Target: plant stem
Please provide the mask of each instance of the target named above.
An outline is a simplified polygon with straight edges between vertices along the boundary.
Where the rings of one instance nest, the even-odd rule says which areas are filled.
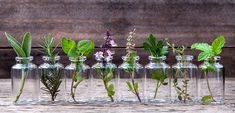
[[[133,88],[134,89],[134,93],[137,97],[140,103],[141,103],[141,100],[138,92],[136,88],[134,88],[134,83],[135,85],[134,78],[134,71],[133,71],[131,76]]]
[[[104,75],[102,80],[104,84],[105,88],[107,92],[108,93],[108,89],[107,82],[103,79],[105,79]],[[114,100],[112,96],[108,94],[108,97],[109,95],[109,97],[111,100],[111,102],[114,102]]]
[[[213,101],[215,102],[215,100],[212,94],[212,92],[210,88],[208,77],[207,75],[208,73],[206,71],[204,72],[207,84],[208,90]]]
[[[155,100],[156,98],[156,97],[159,87],[160,89],[161,84],[162,83],[158,81],[157,84],[155,91],[154,98]]]
[[[17,94],[16,98],[14,102],[16,103],[19,99],[23,91],[23,90],[27,76],[27,70],[25,69],[26,70],[22,69],[22,81],[18,95]]]
[[[76,103],[75,94],[75,88],[73,87],[76,74],[76,70],[75,70],[72,77],[71,90],[70,88],[71,92],[71,96],[72,98]]]

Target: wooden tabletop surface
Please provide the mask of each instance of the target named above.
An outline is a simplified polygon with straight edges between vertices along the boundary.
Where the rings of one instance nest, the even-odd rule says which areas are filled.
[[[0,112],[3,113],[65,113],[81,113],[85,112],[92,113],[143,113],[141,112],[148,113],[163,113],[161,112],[174,113],[235,113],[235,78],[227,78],[226,81],[226,93],[225,104],[223,105],[195,105],[191,106],[181,105],[172,104],[162,105],[151,105],[133,104],[125,105],[121,104],[105,105],[84,105],[80,104],[58,105],[23,105],[17,106],[12,104],[12,102],[10,98],[10,91],[11,87],[10,83],[10,79],[0,79]]]

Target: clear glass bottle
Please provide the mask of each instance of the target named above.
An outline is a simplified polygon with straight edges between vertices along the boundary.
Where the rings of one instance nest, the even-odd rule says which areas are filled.
[[[92,70],[91,85],[90,85],[91,87],[89,88],[91,92],[90,91],[91,97],[91,102],[94,103],[101,103],[103,104],[111,102],[116,102],[116,96],[117,88],[116,90],[117,82],[117,66],[111,62],[113,58],[114,57],[110,56],[105,58],[96,58],[97,63],[92,66]],[[110,95],[109,93],[114,93]],[[111,89],[109,88],[112,87]]]
[[[119,72],[118,77],[118,86],[117,84],[118,92],[118,102],[122,102],[126,103],[135,102],[133,103],[140,102],[144,102],[144,94],[145,88],[144,90],[145,81],[145,77],[144,70],[143,66],[138,63],[139,57],[140,56],[136,56],[135,59],[136,62],[134,66],[133,65],[134,70],[132,71],[130,71],[132,67],[128,62],[130,58],[126,56],[123,56],[122,59],[123,59],[123,63],[118,67]],[[136,92],[133,88],[135,83],[137,83],[139,84],[135,86],[138,86],[138,95],[137,97]],[[130,90],[130,86],[132,87],[132,91]],[[133,93],[134,91],[135,93],[135,94]]]
[[[146,86],[145,90],[145,98],[148,100],[145,102],[158,104],[161,103],[166,103],[170,102],[170,67],[169,65],[165,63],[166,57],[166,56],[159,57],[149,56],[149,58],[150,62],[145,66]]]
[[[215,59],[207,59],[204,63],[199,66],[200,70],[199,79],[198,78],[199,90],[199,98],[203,104],[222,104],[224,103],[225,93],[225,82],[224,67],[219,62],[221,58],[218,56],[217,56],[213,58]]]
[[[21,57],[17,57],[15,58],[17,63],[13,66],[12,67],[11,72],[12,82],[12,94],[15,104],[37,104],[39,100],[39,81],[39,77],[37,74],[37,66],[30,61],[34,60],[32,56],[29,57],[24,57],[26,58]]]
[[[192,55],[185,55],[181,56],[176,56],[177,62],[172,68],[173,68],[173,71],[171,81],[172,88],[171,91],[172,102],[176,103],[191,104],[195,104],[198,100],[198,96],[197,73],[197,66],[192,63],[193,57]]]
[[[86,58],[85,56],[81,56],[83,57],[75,58],[69,58],[69,59],[71,63],[67,66],[65,67],[66,81],[66,100],[69,102],[87,103],[89,100],[90,96],[88,95],[89,91],[89,87],[90,81],[89,82],[90,74],[90,68],[89,66],[85,64]]]
[[[41,104],[58,103],[63,103],[65,100],[65,80],[64,71],[64,67],[60,62],[59,64],[60,56],[51,57],[45,56],[41,57],[44,61],[44,63],[39,66],[40,83],[40,87],[41,91],[40,96],[40,100]]]

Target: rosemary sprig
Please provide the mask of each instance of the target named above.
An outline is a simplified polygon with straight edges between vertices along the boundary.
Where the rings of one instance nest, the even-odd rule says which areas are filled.
[[[53,65],[57,64],[56,63],[55,55],[56,57],[58,53],[55,53],[55,49],[58,47],[55,47],[55,43],[54,39],[51,35],[47,35],[47,38],[46,35],[43,39],[42,38],[43,42],[41,46],[43,48],[43,52],[48,58],[49,56],[48,62],[51,66],[47,68],[40,68],[40,73],[41,83],[45,86],[40,89],[51,95],[51,100],[54,101],[59,93],[60,92],[59,88],[62,82],[62,79],[61,81],[63,74],[62,69]]]

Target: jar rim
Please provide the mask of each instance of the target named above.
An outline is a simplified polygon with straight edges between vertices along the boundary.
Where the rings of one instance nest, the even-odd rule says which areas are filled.
[[[193,55],[181,55],[183,56],[178,55],[174,57],[178,60],[193,60]]]
[[[85,61],[86,60],[86,56],[80,56],[76,58],[73,57],[69,57],[69,60],[73,62],[81,61]]]
[[[162,56],[156,57],[151,55],[151,56],[148,57],[150,61],[151,60],[157,59],[162,60],[166,60],[166,56]]]
[[[124,61],[128,59],[130,57],[126,56],[122,56],[122,58]],[[135,56],[135,60],[137,61],[141,58],[139,56]]]
[[[15,56],[15,60],[18,60],[16,61],[21,60],[31,60],[29,61],[33,60],[33,56],[25,57],[21,57],[17,56],[16,58]]]
[[[42,57],[43,60],[52,60],[52,59],[57,61],[60,60],[60,56],[57,56],[57,55],[53,57],[45,56]]]

